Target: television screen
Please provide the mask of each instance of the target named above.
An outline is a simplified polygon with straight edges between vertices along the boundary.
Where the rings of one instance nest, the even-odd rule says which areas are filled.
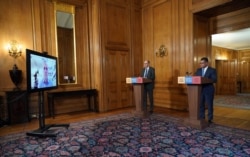
[[[35,92],[44,90],[53,89],[58,87],[57,74],[57,58],[53,56],[47,55],[47,54],[27,49],[26,50],[26,56],[27,62],[26,60],[27,66],[26,64],[27,80],[27,90],[30,92]]]

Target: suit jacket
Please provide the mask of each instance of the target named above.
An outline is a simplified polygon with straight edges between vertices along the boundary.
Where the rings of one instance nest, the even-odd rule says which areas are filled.
[[[147,78],[152,80],[153,81],[149,83],[145,83],[144,86],[146,89],[153,89],[154,87],[155,73],[155,69],[153,67],[149,67],[147,75]],[[143,68],[140,75],[142,77],[144,77],[144,75],[146,68]]]
[[[213,83],[205,84],[202,85],[202,92],[214,92],[214,88],[213,84],[214,83],[218,82],[217,81],[217,74],[216,69],[212,68],[213,67],[208,67],[205,73],[204,77],[208,78],[214,81],[213,82]],[[202,68],[201,68],[197,69],[197,70],[195,74],[197,76],[202,76]]]

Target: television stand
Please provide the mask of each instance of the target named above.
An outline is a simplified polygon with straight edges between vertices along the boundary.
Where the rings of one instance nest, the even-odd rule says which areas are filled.
[[[69,124],[53,124],[45,125],[45,118],[44,101],[44,91],[39,91],[39,129],[35,130],[31,132],[27,132],[26,135],[30,136],[45,137],[56,137],[57,133],[50,133],[49,129],[53,127],[63,127],[68,128],[69,126]]]

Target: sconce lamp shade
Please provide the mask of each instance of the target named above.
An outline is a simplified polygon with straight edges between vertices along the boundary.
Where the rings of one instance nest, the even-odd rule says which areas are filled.
[[[19,43],[16,41],[14,40],[10,42],[8,46],[9,55],[13,57],[13,58],[17,58],[17,57],[21,56],[21,47]]]
[[[16,88],[14,89],[19,89],[18,85],[21,83],[22,79],[22,71],[18,69],[19,68],[15,65],[17,64],[14,65],[12,70],[9,70],[9,72],[12,82],[15,84]]]

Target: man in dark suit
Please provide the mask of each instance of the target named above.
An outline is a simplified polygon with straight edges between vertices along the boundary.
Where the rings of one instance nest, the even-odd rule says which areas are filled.
[[[153,113],[154,106],[153,101],[154,101],[153,98],[154,81],[155,79],[155,69],[152,67],[150,67],[150,62],[149,60],[145,60],[144,63],[144,67],[141,72],[140,76],[146,78],[150,79],[153,81],[149,83],[145,83],[144,86],[143,103],[143,107],[144,111],[147,111],[147,95],[149,96],[150,104],[150,108],[149,112],[152,113]]]
[[[213,84],[217,82],[217,74],[216,69],[213,68],[208,66],[208,59],[207,57],[203,57],[200,61],[200,67],[202,68],[197,69],[196,74],[196,76],[200,76],[205,77],[212,80],[213,81],[212,83],[204,84],[202,85],[200,103],[200,114],[199,112],[200,119],[205,119],[205,104],[207,104],[208,110],[208,122],[211,123],[212,123],[213,117],[213,106],[214,94],[215,90]]]

